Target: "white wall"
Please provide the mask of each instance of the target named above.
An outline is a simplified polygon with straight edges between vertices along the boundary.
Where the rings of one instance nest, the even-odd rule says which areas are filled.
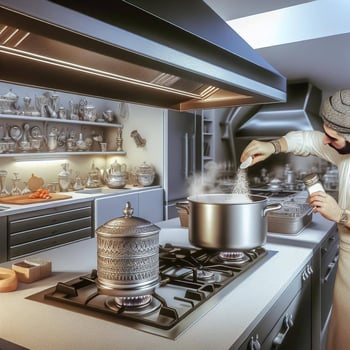
[[[122,121],[124,126],[123,131],[123,149],[127,152],[127,156],[109,156],[107,160],[107,166],[115,160],[119,163],[126,163],[130,170],[141,164],[142,162],[146,162],[154,166],[157,176],[158,184],[163,184],[163,161],[164,149],[163,145],[164,141],[163,126],[166,111],[163,109],[143,106],[132,104],[128,104],[129,116],[127,119]],[[137,146],[134,140],[130,135],[133,130],[137,130],[141,137],[147,141],[144,147],[137,147]]]

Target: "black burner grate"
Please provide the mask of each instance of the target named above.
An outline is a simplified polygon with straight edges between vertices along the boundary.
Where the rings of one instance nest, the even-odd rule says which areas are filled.
[[[244,251],[244,262],[237,264],[224,261],[218,257],[219,252],[200,249],[176,246],[168,244],[159,247],[159,255],[160,283],[151,296],[150,300],[144,305],[130,307],[123,305],[119,305],[113,297],[105,295],[99,293],[96,285],[97,277],[97,271],[93,270],[90,274],[78,277],[66,282],[59,282],[56,286],[29,297],[34,300],[104,319],[145,331],[170,338],[175,338],[217,303],[224,294],[229,291],[243,279],[244,272],[258,266],[274,253],[261,248],[248,251]],[[216,297],[220,294],[220,298]]]

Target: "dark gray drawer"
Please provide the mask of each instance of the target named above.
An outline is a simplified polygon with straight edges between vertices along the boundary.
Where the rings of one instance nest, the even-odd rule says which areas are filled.
[[[65,205],[41,210],[37,210],[8,216],[7,221],[7,227],[8,231],[7,238],[7,260],[30,254],[86,238],[94,237],[93,202],[88,202]]]
[[[9,243],[10,247],[16,245],[28,242],[39,239],[47,238],[48,237],[66,233],[84,228],[91,228],[91,217],[82,218],[70,221],[48,226],[44,226],[39,228],[19,232],[15,233],[11,233],[9,236]]]
[[[0,263],[5,262],[7,259],[7,244],[8,246],[7,239],[7,218],[5,215],[4,217],[0,217]]]
[[[46,238],[23,244],[13,246],[9,247],[9,258],[12,259],[16,258],[20,256],[27,255],[32,253],[68,243],[82,239],[91,237],[91,227],[85,228],[74,231],[67,233]]]
[[[8,221],[8,233],[14,233],[22,231],[25,231],[42,227],[47,226],[53,225],[64,222],[68,222],[77,219],[89,217],[92,223],[92,217],[91,219],[92,212],[91,205],[81,207],[81,203],[80,206],[67,206],[45,210],[26,213],[9,216]]]

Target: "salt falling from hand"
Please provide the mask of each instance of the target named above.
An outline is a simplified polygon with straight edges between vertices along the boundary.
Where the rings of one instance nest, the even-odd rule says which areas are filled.
[[[253,160],[253,157],[251,156],[249,157],[242,163],[241,162],[240,169],[245,169],[250,166]]]
[[[242,169],[238,169],[236,176],[236,181],[233,190],[232,194],[233,198],[236,203],[243,203],[252,202],[249,196],[249,188],[246,171]]]

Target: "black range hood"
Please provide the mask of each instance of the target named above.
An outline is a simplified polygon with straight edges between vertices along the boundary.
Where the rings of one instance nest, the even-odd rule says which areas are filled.
[[[301,82],[297,83],[290,83],[287,87],[287,99],[286,103],[278,103],[269,105],[255,106],[253,113],[246,107],[242,107],[242,112],[246,111],[245,116],[241,117],[241,124],[235,131],[234,136],[237,138],[271,139],[285,135],[287,132],[295,130],[323,130],[323,121],[319,114],[322,98],[322,93],[320,89],[308,82]]]
[[[0,80],[44,88],[71,92],[179,110],[203,109],[243,105],[261,104],[286,101],[286,79],[265,61],[216,14],[210,7],[200,0],[151,0],[76,1],[56,0],[0,0]]]

